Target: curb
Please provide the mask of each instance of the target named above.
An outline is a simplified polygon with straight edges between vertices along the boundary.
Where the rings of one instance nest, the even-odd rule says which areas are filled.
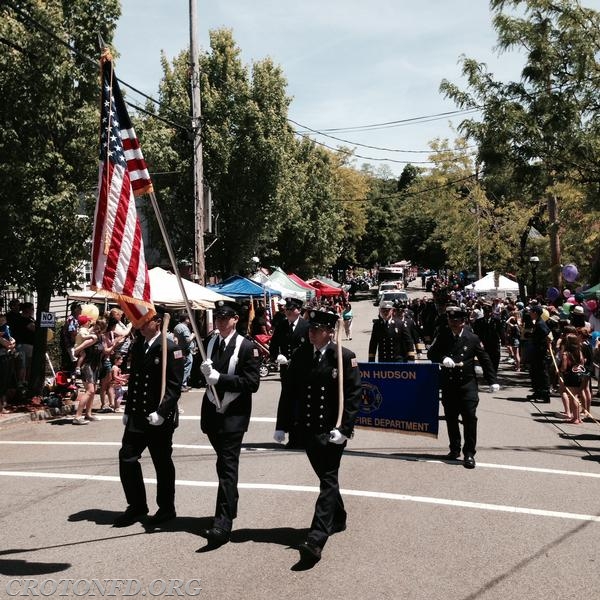
[[[19,412],[4,416],[0,418],[0,429],[6,426],[25,422],[49,420],[59,417],[71,415],[76,411],[76,406],[73,404],[60,407],[44,407],[28,412]]]

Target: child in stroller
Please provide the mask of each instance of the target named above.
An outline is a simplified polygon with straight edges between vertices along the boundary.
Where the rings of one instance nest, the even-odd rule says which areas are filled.
[[[269,346],[268,345],[272,335],[264,334],[253,335],[246,336],[253,341],[257,347],[259,352],[260,360],[259,372],[261,377],[266,377],[272,372],[276,372],[278,369],[278,365],[270,360]]]

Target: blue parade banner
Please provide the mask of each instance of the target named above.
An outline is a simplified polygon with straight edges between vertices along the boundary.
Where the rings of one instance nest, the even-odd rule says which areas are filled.
[[[359,363],[362,383],[362,398],[361,405],[355,425],[357,427],[433,437],[438,437],[439,391],[439,364],[421,363],[412,363]]]

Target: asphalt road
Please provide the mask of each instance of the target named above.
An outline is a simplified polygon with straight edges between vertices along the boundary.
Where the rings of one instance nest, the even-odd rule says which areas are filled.
[[[477,469],[465,470],[459,462],[444,461],[448,442],[443,421],[438,439],[358,429],[343,458],[340,478],[348,514],[348,529],[330,538],[320,563],[308,570],[298,570],[298,553],[294,546],[302,540],[310,523],[317,491],[316,479],[303,452],[287,450],[271,441],[280,382],[275,374],[263,379],[254,403],[253,418],[241,459],[239,513],[231,543],[216,550],[196,552],[206,546],[198,531],[210,524],[216,493],[215,456],[199,426],[200,389],[184,395],[182,422],[175,436],[178,518],[161,529],[147,533],[140,524],[117,530],[109,525],[125,504],[118,476],[117,456],[122,429],[119,416],[108,416],[85,427],[73,427],[69,419],[15,424],[0,429],[0,484],[2,488],[0,571],[0,597],[96,597],[179,597],[226,599],[457,599],[592,599],[600,596],[600,425],[589,423],[577,426],[562,423],[553,413],[561,409],[558,397],[549,405],[526,402],[528,379],[503,367],[499,394],[480,393]],[[345,343],[365,362],[371,322],[377,311],[367,299],[352,303],[355,314],[353,340]],[[155,488],[151,460],[144,456],[143,465],[152,511]],[[92,579],[109,586],[101,593]]]

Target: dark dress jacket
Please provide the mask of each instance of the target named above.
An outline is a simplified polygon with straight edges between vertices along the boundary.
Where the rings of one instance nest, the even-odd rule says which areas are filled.
[[[441,368],[441,388],[445,391],[450,391],[465,387],[477,391],[477,382],[475,372],[475,358],[482,368],[485,381],[490,385],[496,383],[496,372],[488,354],[478,336],[465,327],[459,336],[455,337],[449,327],[443,327],[430,347],[427,354],[429,359],[435,363],[442,363],[444,357],[449,357],[457,364],[462,363],[461,367]]]
[[[290,329],[288,320],[282,321],[276,324],[269,346],[270,358],[274,362],[279,354],[283,354],[289,360],[292,356],[293,352],[300,346],[304,344],[309,344],[308,339],[308,330],[309,328],[308,321],[300,316],[294,329],[293,333],[290,333]]]
[[[258,390],[260,382],[259,362],[259,353],[255,344],[250,340],[243,338],[238,355],[238,360],[233,374],[229,375],[228,370],[229,362],[234,352],[237,338],[239,334],[235,333],[229,341],[221,359],[212,358],[214,368],[221,373],[219,380],[215,388],[220,401],[224,398],[225,392],[240,393],[226,408],[223,413],[217,412],[216,406],[210,400],[206,393],[203,398],[201,410],[201,428],[204,433],[215,434],[247,431],[249,425],[252,406],[252,394]],[[210,338],[207,338],[204,343],[205,349],[207,349]]]
[[[167,339],[166,387],[163,403],[160,396],[162,377],[162,340],[159,335],[145,353],[144,348],[144,337],[138,337],[130,349],[131,361],[130,374],[125,412],[137,429],[145,430],[152,427],[146,419],[149,414],[155,411],[166,420],[160,427],[167,426],[176,427],[178,423],[178,401],[180,397],[183,378],[184,358],[182,351],[171,340]]]
[[[338,394],[338,378],[343,376],[343,385],[344,403],[341,423],[339,430],[347,437],[351,438],[361,399],[361,384],[360,373],[354,352],[342,347],[342,356],[343,374],[338,373],[337,348],[335,344],[329,342],[319,362],[315,366],[314,347],[310,344],[301,347],[294,353],[288,369],[286,385],[282,387],[282,394],[278,409],[276,429],[284,431],[294,431],[302,437],[309,435],[322,435],[328,440],[329,433],[336,425],[339,407]]]
[[[375,362],[376,354],[378,358],[378,362],[402,362],[414,357],[414,344],[408,328],[406,324],[395,318],[390,320],[389,324],[380,317],[373,320],[373,323],[368,352],[368,358],[369,362]]]

